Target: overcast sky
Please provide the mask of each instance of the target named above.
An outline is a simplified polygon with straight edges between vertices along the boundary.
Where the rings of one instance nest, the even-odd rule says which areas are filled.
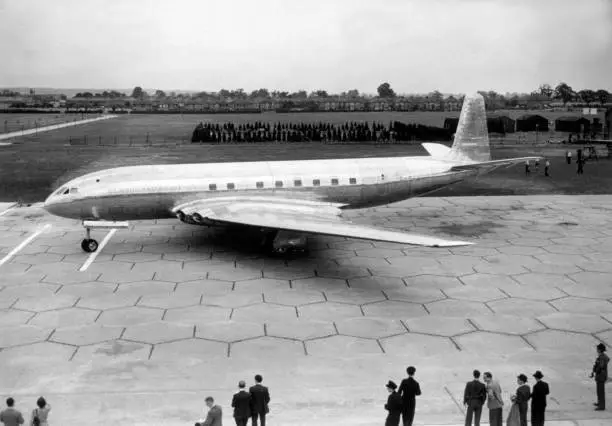
[[[15,86],[71,88],[129,88],[139,85],[148,88],[201,90],[216,91],[222,88],[244,88],[247,92],[261,87],[291,91],[324,89],[335,93],[353,88],[373,94],[379,84],[387,80],[398,93],[423,93],[437,89],[443,92],[466,92],[485,90],[530,92],[546,81],[552,85],[564,80],[576,90],[587,88],[612,90],[612,0],[163,0],[0,0],[0,87]]]

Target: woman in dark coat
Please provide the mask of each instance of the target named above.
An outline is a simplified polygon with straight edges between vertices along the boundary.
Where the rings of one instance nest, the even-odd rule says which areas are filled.
[[[389,393],[389,396],[387,402],[384,407],[389,413],[386,419],[385,426],[399,426],[400,419],[402,410],[402,399],[400,395],[396,392],[397,386],[393,381],[389,381],[386,386]]]

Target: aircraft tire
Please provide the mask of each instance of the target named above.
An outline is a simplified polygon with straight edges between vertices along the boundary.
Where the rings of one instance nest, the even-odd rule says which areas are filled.
[[[81,247],[85,252],[90,253],[95,252],[98,248],[98,243],[96,240],[92,239],[83,239],[81,243]]]

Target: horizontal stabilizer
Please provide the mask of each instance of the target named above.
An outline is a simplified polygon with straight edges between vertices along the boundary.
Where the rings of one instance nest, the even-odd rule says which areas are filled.
[[[423,143],[422,145],[433,158],[438,159],[443,159],[450,154],[451,148],[445,145],[436,143]]]
[[[458,165],[451,168],[452,171],[487,169],[496,168],[505,166],[508,167],[521,163],[529,162],[543,159],[543,157],[531,156],[533,157],[522,157],[488,161],[468,164]]]

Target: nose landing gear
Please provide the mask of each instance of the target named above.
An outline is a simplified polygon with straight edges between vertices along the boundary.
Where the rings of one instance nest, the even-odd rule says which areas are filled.
[[[92,221],[84,220],[83,225],[86,231],[86,237],[82,240],[81,245],[82,250],[88,253],[92,253],[97,251],[99,246],[98,242],[94,239],[91,238],[91,229],[127,229],[129,226],[128,222],[100,221]]]
[[[83,239],[81,243],[81,247],[85,252],[90,253],[95,252],[98,248],[98,243],[95,239],[87,238]]]

